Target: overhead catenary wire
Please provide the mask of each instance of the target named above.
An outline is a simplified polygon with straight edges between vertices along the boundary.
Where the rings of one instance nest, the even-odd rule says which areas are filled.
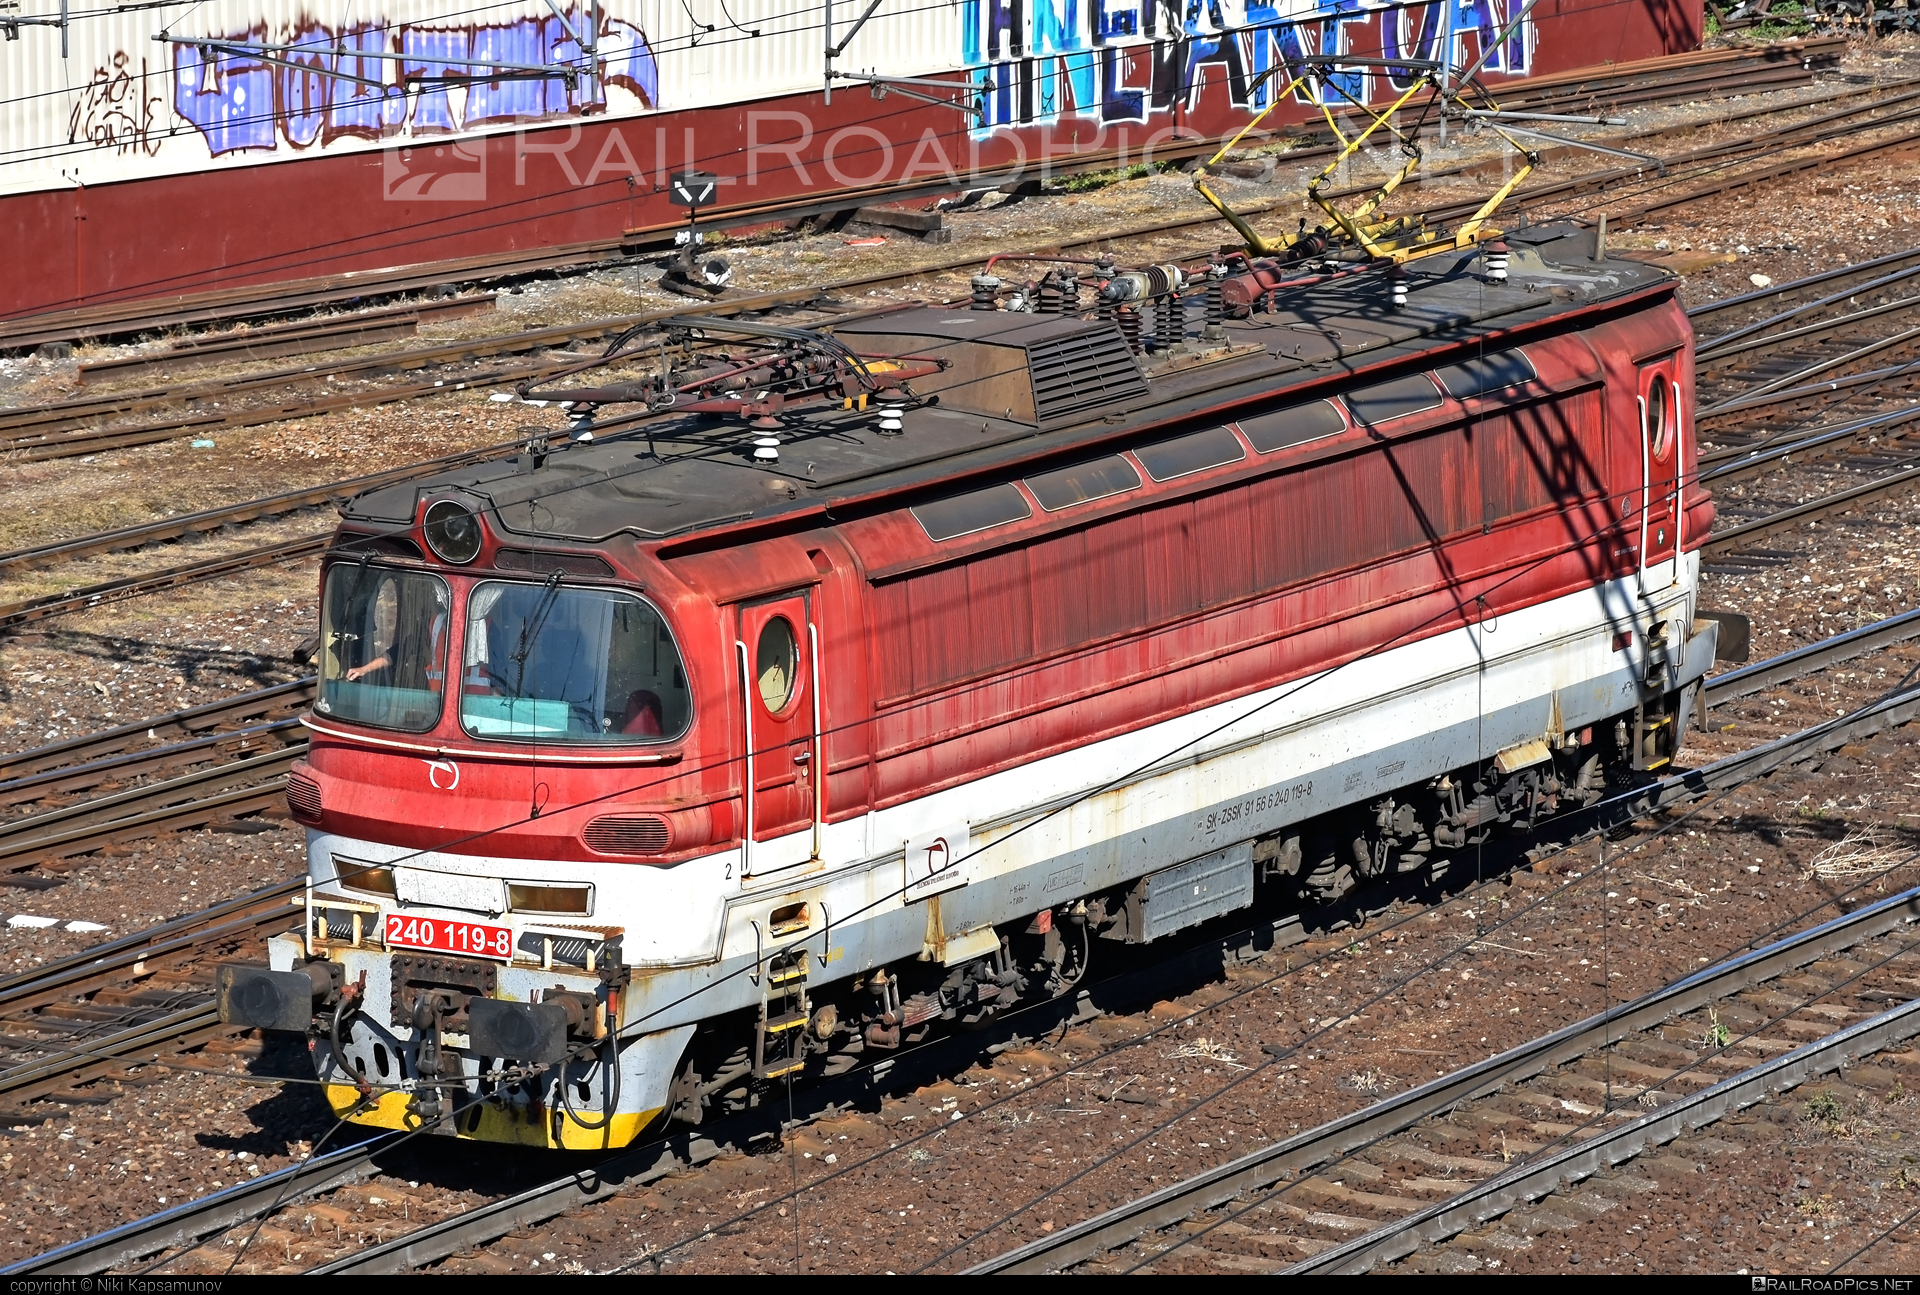
[[[1340,956],[1339,948],[1332,948],[1259,981],[1235,988],[1226,997],[1105,1047],[1075,1064],[1080,1070],[1140,1046],[1144,1042],[1182,1028],[1206,1014],[1238,1002],[1290,976],[1302,974]],[[1779,921],[1734,949],[1750,947],[1842,902],[1902,866],[1894,865]],[[771,1198],[695,1234],[646,1252],[614,1271],[624,1271],[700,1241],[702,1236],[749,1220],[784,1203],[785,1197]],[[825,1173],[808,1184],[808,1190],[847,1176],[942,1133],[938,1128],[930,1128]],[[1423,909],[1380,927],[1376,935],[1391,934],[1454,903],[1470,901],[1495,881],[1469,888],[1431,908]],[[967,1113],[970,1119],[1069,1077],[1071,1071],[1057,1071],[992,1100]],[[1527,904],[1497,925],[1505,925],[1564,898],[1571,891],[1597,875],[1585,872]],[[1415,970],[1399,987],[1440,968],[1460,952],[1484,941],[1484,934],[1476,934],[1464,944],[1441,954]],[[1223,1088],[1153,1128],[1150,1133],[1161,1133],[1227,1089]],[[1308,1034],[1285,1051],[1293,1056],[1330,1032],[1326,1028]],[[1644,845],[1681,826],[1693,813],[1666,824],[1641,838]],[[1334,1019],[1349,1017],[1369,1004],[1364,1002],[1338,1011]],[[1732,788],[1713,797],[1701,810],[1736,788]]]
[[[1139,1145],[1148,1137],[1163,1131],[1213,1100],[1270,1068],[1281,1059],[1281,1055],[1271,1055],[1268,1060],[1243,1075],[1236,1076],[1219,1089],[1179,1110],[1175,1116],[1142,1133],[1124,1145],[1092,1161],[1064,1182],[1049,1189],[1026,1204],[1004,1214],[994,1222],[968,1236],[925,1263],[916,1271],[923,1272],[1009,1222],[1023,1213]],[[1587,873],[1493,924],[1488,933],[1509,926],[1520,916],[1590,878],[1600,878],[1604,893],[1605,873]],[[1660,827],[1640,842],[1642,846],[1685,824],[1712,804],[1732,793],[1736,788],[1729,788]],[[1410,978],[1402,978],[1342,1015],[1351,1016],[1384,1000],[1410,983]],[[1323,1037],[1335,1027],[1330,1022],[1284,1052],[1288,1056],[1296,1054],[1314,1039]],[[1447,955],[1449,957],[1485,937],[1478,934]],[[1829,730],[1845,720],[1841,718],[1814,727]],[[1439,965],[1436,960],[1421,968],[1421,975]],[[1894,868],[1872,875],[1875,882]],[[1830,899],[1812,911],[1830,906]]]
[[[490,205],[488,220],[473,225],[464,217],[423,217],[412,225],[342,238],[322,240],[303,249],[300,260],[289,260],[288,255],[278,254],[258,258],[258,266],[272,265],[275,273],[288,273],[305,265],[320,264],[352,245],[365,255],[404,251],[422,240],[439,236],[436,232],[450,220],[458,222],[462,235],[479,234],[510,227],[521,218],[521,210],[538,206],[543,217],[584,214],[598,208],[619,206],[632,200],[625,171],[612,178],[579,185],[565,205],[557,210],[549,199],[528,197]],[[1735,157],[1686,172],[1685,178],[1699,178],[1741,165],[1750,159]],[[140,285],[146,290],[158,291],[194,277],[185,271],[177,275],[159,277]],[[1523,192],[1510,201],[1510,207],[1525,212],[1529,207],[1528,195]],[[238,262],[228,267],[235,273],[258,267],[254,262]],[[1898,124],[1903,118],[1870,122],[1865,128],[1878,128]],[[848,156],[874,151],[878,144],[849,151]],[[690,164],[713,165],[713,158],[690,158]],[[882,117],[915,111],[908,107],[888,110]],[[1571,208],[1573,214],[1603,203]],[[1551,197],[1539,201],[1553,202]]]
[[[1920,950],[1920,942],[1901,946],[1827,988],[1810,991],[1794,1006],[1764,1020],[1706,1055],[1685,1062],[1663,1079],[1663,1083],[1701,1070],[1711,1056],[1721,1055],[1791,1018],[1796,1013],[1908,955]],[[1543,1144],[1520,1154],[1514,1161],[1520,1166],[1540,1159],[1556,1149],[1572,1144],[1579,1134],[1606,1120],[1613,1114],[1611,1061],[1616,1041],[1606,1036],[1612,1015],[1610,1006],[1602,1015],[1600,1050],[1607,1069],[1602,1107]],[[1224,1211],[1207,1226],[1175,1236],[1155,1254],[1141,1259],[1125,1270],[1127,1274],[1136,1273],[1185,1246],[1197,1243],[1210,1233],[1276,1201],[1307,1180],[1282,1183],[1239,1206]],[[1347,1147],[1337,1159],[1344,1162],[1399,1135],[1404,1131],[1391,1130]],[[1912,857],[1876,875],[1876,879],[1912,861]]]

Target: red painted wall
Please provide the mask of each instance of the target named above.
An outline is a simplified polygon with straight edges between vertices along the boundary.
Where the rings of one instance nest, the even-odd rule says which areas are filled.
[[[1080,149],[1125,149],[1132,156],[1175,133],[1217,135],[1237,127],[1249,114],[1232,104],[1222,70],[1208,65],[1198,72],[1190,111],[1184,95],[1130,123],[1067,115],[1052,124],[1005,128],[978,145],[969,139],[960,113],[893,95],[877,102],[863,89],[839,90],[827,106],[819,94],[485,137],[474,165],[435,155],[434,147],[330,156],[0,197],[0,230],[30,255],[15,258],[0,286],[0,318],[108,301],[144,298],[620,237],[622,230],[680,220],[664,193],[667,173],[691,164],[729,179],[722,201],[730,205],[786,198],[851,183],[956,172],[958,184],[975,160],[986,166]],[[1540,34],[1534,73],[1542,75],[1690,50],[1701,38],[1700,0],[1636,0],[1604,6],[1577,0],[1544,0],[1533,12]],[[458,201],[389,200],[389,191],[411,175],[482,173],[484,197]],[[1125,75],[1144,85],[1157,76],[1144,53],[1126,61]],[[811,138],[793,154],[778,149],[799,139],[799,127],[779,114],[799,114],[812,124]],[[1376,51],[1380,38],[1355,31],[1355,53]],[[1292,104],[1270,120],[1303,120],[1309,108]],[[884,150],[864,129],[887,136]]]

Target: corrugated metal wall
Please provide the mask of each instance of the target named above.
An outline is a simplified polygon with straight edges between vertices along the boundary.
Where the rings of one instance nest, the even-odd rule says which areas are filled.
[[[565,20],[542,0],[347,0],[318,14],[303,0],[215,0],[118,13],[74,2],[65,59],[59,30],[31,26],[0,46],[0,194],[361,151],[388,143],[511,130],[517,125],[713,108],[821,89],[825,81],[827,0],[603,0],[598,10],[597,81],[499,81],[468,87],[400,89],[401,67],[432,74],[477,72],[446,60],[587,67],[572,32],[593,28],[587,0],[557,0]],[[969,68],[986,91],[987,125],[1024,125],[1065,115],[1142,121],[1207,80],[1241,83],[1294,50],[1325,47],[1430,56],[1441,24],[1439,0],[1388,4],[1349,0],[1221,0],[1200,10],[1162,0],[884,0],[834,64],[840,71],[908,78]],[[1463,62],[1505,22],[1510,0],[1456,0]],[[288,67],[212,47],[161,43],[159,36],[303,47],[276,55],[301,66]],[[1531,70],[1540,31],[1532,23],[1487,62],[1492,73]],[[1567,31],[1553,61],[1564,67],[1618,56]],[[1556,0],[1538,11],[1589,25],[1606,20],[1598,0]],[[865,8],[864,0],[833,0],[834,41],[840,41]],[[25,0],[21,16],[57,15],[57,0]],[[1355,87],[1377,98],[1391,90],[1384,77],[1357,77]]]
[[[401,68],[464,75],[481,71],[441,60],[473,60],[541,66],[589,66],[569,32],[591,30],[591,9],[580,0],[564,0],[565,23],[541,0],[476,5],[458,0],[351,0],[322,18],[303,0],[212,0],[198,5],[118,13],[91,11],[75,0],[64,59],[57,29],[28,26],[0,48],[0,192],[19,192],[361,150],[413,139],[433,140],[589,116],[631,117],[662,110],[714,107],[822,88],[824,81],[824,5],[770,0],[604,0],[599,9],[598,64],[605,81],[503,81],[445,89],[400,90]],[[857,35],[836,66],[914,76],[955,67],[959,61],[966,5],[925,6],[910,0],[884,0],[880,10]],[[276,56],[305,66],[298,69],[215,49],[155,41],[159,35],[306,48]],[[837,0],[838,41],[865,6]],[[55,0],[28,0],[20,16],[57,16]],[[402,60],[369,57],[371,50],[406,56]],[[345,78],[382,82],[385,92]]]

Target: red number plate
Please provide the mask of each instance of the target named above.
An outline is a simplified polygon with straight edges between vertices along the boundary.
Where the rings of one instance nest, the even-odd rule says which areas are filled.
[[[486,924],[407,916],[394,913],[386,916],[385,941],[389,946],[399,946],[510,961],[514,952],[511,928]]]

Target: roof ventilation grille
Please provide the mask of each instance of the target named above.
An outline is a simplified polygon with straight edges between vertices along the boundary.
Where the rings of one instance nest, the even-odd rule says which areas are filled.
[[[1147,383],[1117,326],[1111,324],[1033,344],[1026,349],[1037,414],[1042,424],[1065,420],[1110,404],[1146,395]]]

